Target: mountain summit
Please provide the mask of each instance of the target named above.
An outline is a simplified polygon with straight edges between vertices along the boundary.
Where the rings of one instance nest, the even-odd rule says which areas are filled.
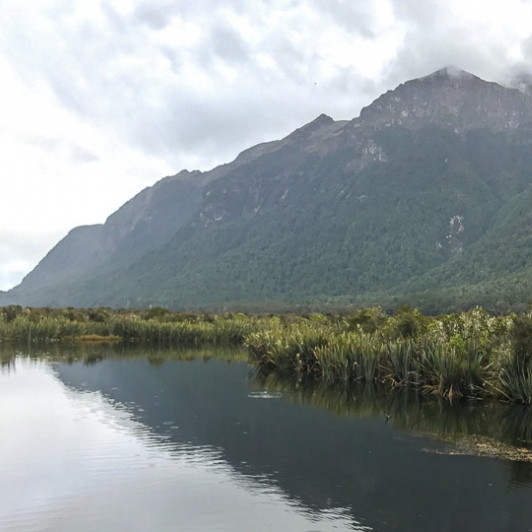
[[[450,66],[421,78],[411,80],[382,95],[350,121],[335,121],[324,114],[282,139],[251,147],[233,161],[207,172],[180,172],[144,190],[109,217],[105,224],[73,229],[15,289],[1,295],[0,303],[58,306],[166,306],[174,308],[216,308],[277,309],[303,305],[414,304],[433,312],[483,304],[495,310],[515,307],[528,300],[527,287],[532,285],[532,201],[530,173],[532,169],[532,96],[492,83]]]
[[[393,125],[400,125],[410,128],[421,128],[429,122],[446,127],[452,127],[455,132],[462,134],[478,128],[487,128],[493,131],[502,131],[516,129],[521,123],[529,123],[532,119],[531,103],[530,97],[515,89],[505,88],[495,83],[489,83],[469,73],[454,67],[446,67],[427,76],[407,82],[381,96],[369,106],[363,109],[360,116],[362,122],[379,127]]]

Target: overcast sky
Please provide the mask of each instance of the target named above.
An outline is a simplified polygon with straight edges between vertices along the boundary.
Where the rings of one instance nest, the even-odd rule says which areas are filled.
[[[141,189],[184,168],[205,170],[233,159],[242,150],[260,142],[280,138],[324,112],[336,119],[351,119],[380,94],[411,78],[420,77],[447,65],[455,65],[491,81],[507,83],[518,73],[532,71],[532,1],[508,0],[170,0],[3,0],[0,9],[0,290],[16,285],[73,226],[100,223]]]

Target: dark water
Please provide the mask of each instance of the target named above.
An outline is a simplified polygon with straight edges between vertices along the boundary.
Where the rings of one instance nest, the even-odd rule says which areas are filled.
[[[274,378],[262,379],[251,376],[249,365],[213,360],[105,359],[92,364],[33,361],[19,356],[3,367],[0,378],[0,530],[44,531],[125,530],[257,531],[266,530],[309,531],[348,530],[433,530],[532,531],[532,464],[527,461],[532,418],[527,409],[511,409],[494,403],[461,407],[430,401],[423,402],[404,395],[374,397],[372,389],[346,392],[297,387]]]

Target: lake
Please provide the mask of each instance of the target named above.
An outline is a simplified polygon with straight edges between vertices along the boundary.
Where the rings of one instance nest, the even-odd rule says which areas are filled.
[[[455,405],[402,393],[384,396],[369,388],[348,391],[311,388],[273,376],[257,377],[248,364],[204,357],[184,361],[161,354],[114,355],[109,347],[93,347],[83,360],[63,359],[29,357],[23,352],[3,358],[0,376],[0,531],[173,531],[227,531],[431,530],[532,531],[532,465],[530,459],[532,415],[528,410],[492,402]]]

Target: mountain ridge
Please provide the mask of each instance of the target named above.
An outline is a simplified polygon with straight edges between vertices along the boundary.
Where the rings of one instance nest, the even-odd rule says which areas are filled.
[[[74,230],[56,245],[20,285],[0,296],[0,303],[59,306],[166,306],[174,308],[225,307],[267,308],[314,304],[324,306],[370,304],[400,305],[404,301],[423,304],[435,311],[481,302],[493,306],[522,304],[527,291],[503,288],[499,295],[491,285],[506,286],[498,264],[519,261],[520,277],[532,280],[528,249],[516,228],[526,232],[532,222],[522,214],[532,170],[532,96],[485,80],[453,67],[446,67],[426,76],[406,82],[380,96],[351,120],[336,121],[324,114],[279,140],[263,143],[245,150],[231,162],[205,172],[184,170],[141,191],[99,226]],[[486,275],[471,276],[471,260],[483,265]],[[505,241],[505,259],[492,247],[495,241]],[[468,294],[464,301],[464,287],[479,285]],[[494,294],[486,301],[483,290]]]

